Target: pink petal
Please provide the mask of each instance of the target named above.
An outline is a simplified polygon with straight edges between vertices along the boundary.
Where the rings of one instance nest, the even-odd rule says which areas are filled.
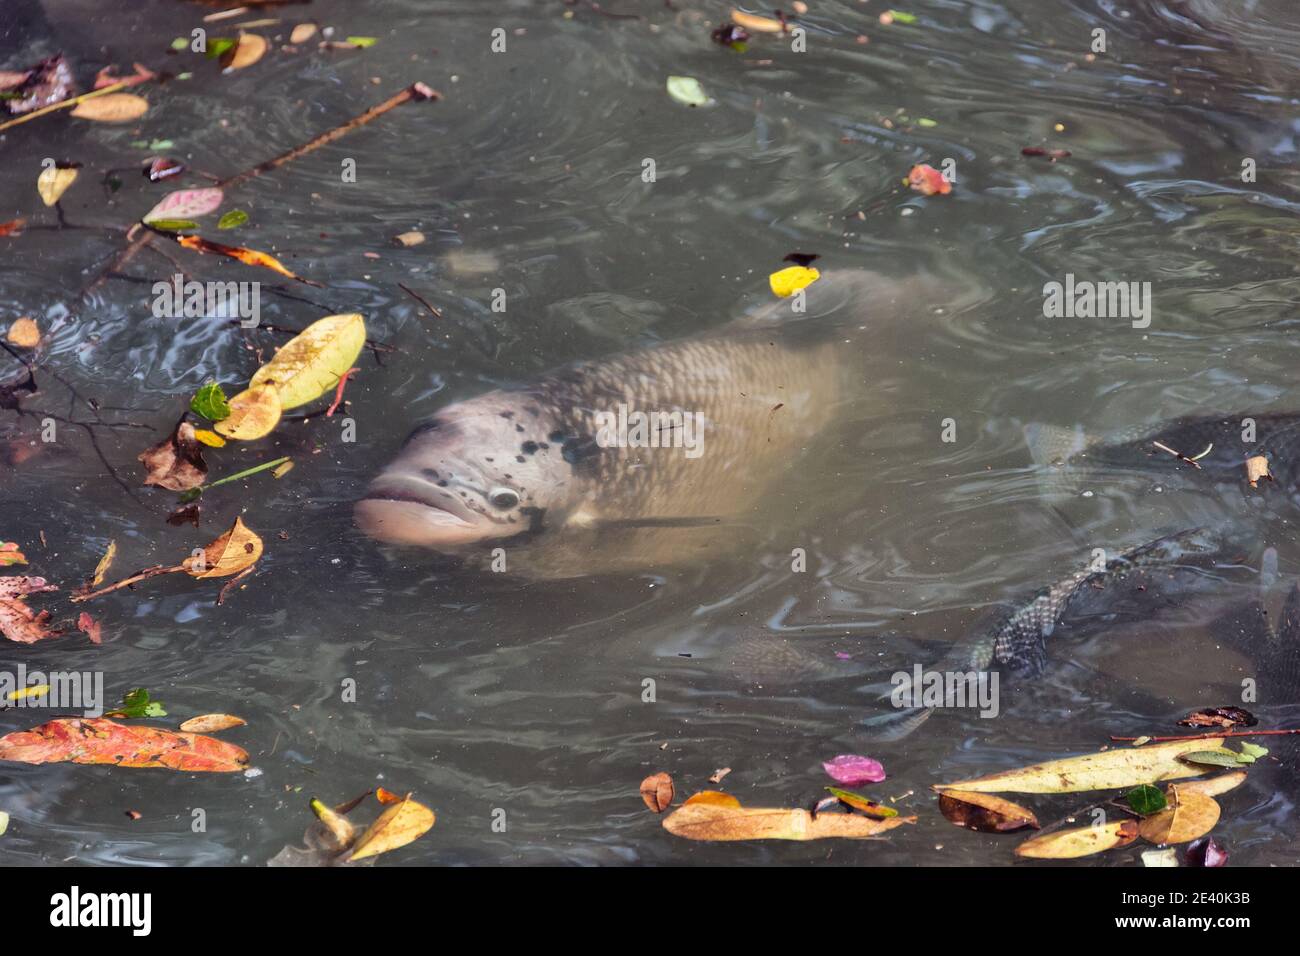
[[[881,762],[868,757],[853,755],[840,755],[822,763],[829,776],[838,783],[849,786],[880,782],[886,779],[886,774]]]

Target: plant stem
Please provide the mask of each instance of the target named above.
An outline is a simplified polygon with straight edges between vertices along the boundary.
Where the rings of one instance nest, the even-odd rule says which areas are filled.
[[[1242,732],[1224,732],[1201,734],[1165,736],[1149,736],[1145,739],[1151,742],[1167,742],[1184,740],[1227,738],[1300,734],[1300,729],[1281,729],[1277,730],[1246,731]],[[1142,739],[1141,737],[1125,737],[1112,735],[1109,740],[1117,742],[1130,742]]]

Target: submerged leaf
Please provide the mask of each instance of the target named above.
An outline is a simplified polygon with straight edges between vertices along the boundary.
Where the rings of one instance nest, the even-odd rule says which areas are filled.
[[[1038,828],[1039,823],[1035,815],[1027,809],[1004,799],[991,794],[962,791],[946,791],[940,794],[939,806],[944,817],[956,825],[984,832],[1007,832],[1027,827]]]

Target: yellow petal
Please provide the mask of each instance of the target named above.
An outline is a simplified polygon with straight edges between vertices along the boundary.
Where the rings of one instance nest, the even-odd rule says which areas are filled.
[[[814,268],[799,266],[792,266],[769,275],[770,288],[778,297],[785,298],[804,288],[820,278],[820,272]]]

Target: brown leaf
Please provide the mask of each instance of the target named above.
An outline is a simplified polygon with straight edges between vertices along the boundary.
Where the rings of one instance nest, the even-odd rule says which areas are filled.
[[[724,841],[767,839],[795,840],[799,841],[829,838],[864,839],[876,836],[905,823],[910,824],[916,822],[916,817],[895,817],[881,821],[857,814],[821,814],[814,817],[807,810],[787,808],[748,808],[703,802],[692,802],[693,798],[663,820],[663,827],[674,835],[693,840]]]
[[[992,794],[961,791],[945,791],[940,796],[939,806],[944,817],[956,825],[983,832],[1005,832],[1029,827],[1037,829],[1039,824],[1034,814],[1025,808]]]
[[[709,781],[715,784],[719,784],[731,771],[730,767],[717,769],[710,777]]]
[[[202,562],[191,557],[183,561],[183,566],[191,576],[202,579],[230,576],[251,567],[263,554],[263,542],[257,534],[245,526],[240,518],[236,518],[233,527],[211,543],[205,548]]]
[[[71,110],[71,116],[99,122],[112,122],[119,123],[132,121],[142,116],[147,112],[149,104],[145,99],[137,95],[128,93],[112,93],[83,101]]]
[[[1189,842],[1207,834],[1217,824],[1220,814],[1220,806],[1212,797],[1199,792],[1186,790],[1179,785],[1170,785],[1166,791],[1170,806],[1165,809],[1143,819],[1139,826],[1140,835],[1149,842],[1157,844],[1168,844]]]
[[[108,764],[132,768],[166,768],[190,772],[234,772],[246,769],[249,756],[242,749],[209,737],[142,726],[127,726],[105,718],[59,718],[28,731],[13,732],[0,739],[0,759],[35,764],[66,762],[85,764]]]
[[[29,317],[20,317],[11,324],[6,337],[10,344],[20,348],[32,349],[37,347],[40,343],[41,339],[39,328],[34,320]]]
[[[1258,488],[1258,482],[1262,480],[1273,481],[1274,479],[1270,471],[1267,457],[1258,454],[1247,459],[1246,464],[1247,478],[1251,488]]]
[[[196,235],[175,236],[177,243],[186,248],[202,253],[211,253],[230,257],[249,265],[263,267],[300,282],[319,287],[319,283],[300,277],[288,269],[273,256],[259,251],[240,247],[230,246],[204,239]]]
[[[1090,855],[1130,844],[1138,837],[1138,823],[1131,819],[1097,826],[1090,826],[1057,831],[1033,837],[1016,847],[1015,854],[1021,857],[1041,859],[1071,859]]]
[[[247,722],[236,716],[225,714],[208,714],[188,719],[179,726],[181,731],[196,733],[213,733],[239,726],[244,726]]]
[[[354,861],[389,851],[411,843],[430,829],[435,823],[435,814],[427,807],[415,801],[409,795],[399,803],[390,805],[367,829],[357,841],[348,859]]]
[[[56,586],[47,584],[44,578],[31,576],[0,577],[0,634],[12,641],[29,644],[58,636],[61,632],[48,629],[49,611],[34,612],[23,599],[26,595],[57,590]]]
[[[1237,726],[1254,726],[1259,722],[1251,713],[1240,707],[1234,706],[1204,708],[1189,714],[1177,723],[1182,726],[1193,727],[1208,727],[1231,728]]]
[[[177,508],[166,520],[169,525],[178,526],[191,522],[195,528],[199,528],[201,509],[197,503],[190,503]]]
[[[194,428],[189,422],[181,421],[173,435],[139,455],[138,460],[145,465],[148,473],[143,484],[156,486],[173,491],[186,491],[203,484],[208,472],[202,453],[203,447],[194,436]]]
[[[671,776],[663,771],[646,778],[641,782],[640,791],[643,800],[649,809],[656,813],[662,813],[671,806],[674,796],[674,786]]]

